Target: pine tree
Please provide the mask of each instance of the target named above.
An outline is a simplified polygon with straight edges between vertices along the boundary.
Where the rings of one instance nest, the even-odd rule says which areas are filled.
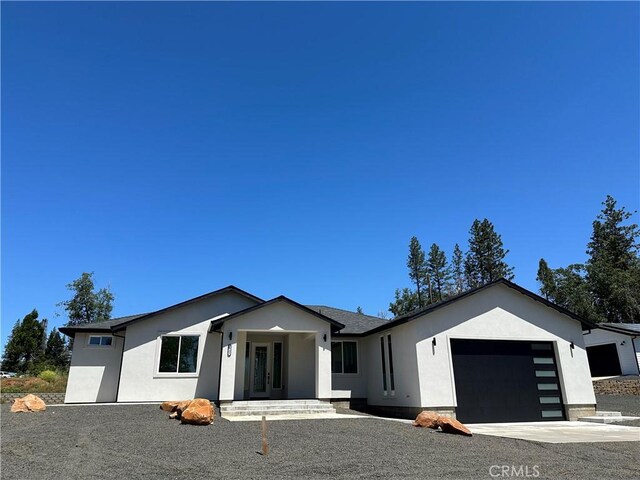
[[[26,373],[31,371],[43,360],[44,352],[44,348],[42,340],[45,334],[45,329],[46,321],[38,321],[38,313],[36,309],[25,316],[22,321],[18,320],[14,326],[6,344],[2,364],[2,368],[7,371],[11,371],[19,373]]]
[[[455,244],[451,261],[452,289],[452,294],[461,294],[464,290],[465,281],[464,272],[464,260],[463,253],[458,244]]]
[[[450,277],[451,277],[447,262],[445,252],[435,243],[431,245],[427,262],[427,271],[433,287],[433,302],[442,301],[446,296],[449,289]]]
[[[473,223],[470,230],[469,247],[467,255],[465,259],[465,275],[468,288],[474,288],[491,282],[500,278],[513,279],[513,268],[508,266],[504,260],[509,251],[504,249],[501,236],[495,232],[493,224],[486,218],[481,222],[476,219]]]
[[[63,306],[67,313],[69,319],[67,325],[72,326],[105,321],[110,319],[114,297],[112,293],[107,289],[103,288],[95,292],[94,290],[93,273],[87,273],[85,272],[77,279],[67,285],[67,289],[75,293],[70,300],[61,302],[59,305]]]
[[[555,298],[557,288],[555,282],[555,276],[553,271],[548,265],[545,259],[541,258],[539,262],[539,266],[536,279],[540,286],[540,291],[541,295],[548,300],[551,300]]]
[[[65,340],[56,328],[54,327],[50,333],[46,345],[44,358],[46,364],[57,369],[63,369],[68,365],[69,355],[68,349]]]
[[[622,224],[632,217],[632,213],[626,211],[624,207],[616,209],[616,200],[608,195],[603,204],[604,208],[593,223],[593,231],[587,248],[588,260],[586,264],[586,277],[598,316],[609,322],[640,322],[640,269],[639,246],[640,232],[636,223]]]
[[[395,290],[395,300],[389,306],[389,310],[395,317],[411,312],[420,308],[418,300],[417,293],[412,291],[408,288],[403,288],[402,290],[398,289]]]
[[[416,237],[415,236],[410,239],[409,252],[407,262],[407,266],[409,270],[409,276],[416,286],[416,292],[419,309],[420,308],[432,302],[432,290],[427,265],[425,258],[425,253]],[[428,289],[428,298],[425,298],[425,288]]]

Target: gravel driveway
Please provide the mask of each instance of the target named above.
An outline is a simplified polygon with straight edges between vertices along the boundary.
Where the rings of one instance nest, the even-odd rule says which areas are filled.
[[[10,414],[8,405],[2,405],[1,427],[2,479],[169,478],[173,479],[286,477],[291,478],[490,478],[491,465],[529,468],[529,473],[540,472],[539,478],[639,478],[638,444],[633,442],[588,444],[547,444],[478,435],[471,438],[445,434],[396,422],[372,418],[334,420],[281,421],[269,423],[270,454],[265,458],[257,453],[261,444],[259,423],[230,422],[217,418],[213,425],[204,427],[182,425],[152,405],[49,407],[46,412],[35,414]],[[501,472],[494,467],[491,473]]]

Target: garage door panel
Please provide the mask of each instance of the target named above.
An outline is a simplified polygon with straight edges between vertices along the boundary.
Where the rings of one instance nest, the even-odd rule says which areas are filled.
[[[558,381],[552,344],[510,341],[469,340],[455,339],[451,341],[457,403],[457,416],[461,421],[477,422],[535,421],[545,419],[558,420],[557,409],[562,410],[562,406]],[[549,412],[544,417],[543,411]]]

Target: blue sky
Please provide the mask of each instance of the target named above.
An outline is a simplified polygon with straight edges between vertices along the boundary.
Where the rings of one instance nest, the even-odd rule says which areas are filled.
[[[110,285],[116,297],[114,316],[155,310],[232,283],[266,299],[282,293],[302,303],[321,303],[373,314],[386,309],[396,287],[409,286],[405,263],[409,238],[416,234],[426,248],[435,241],[450,254],[456,241],[465,248],[472,219],[488,217],[502,236],[519,284],[536,291],[536,265],[542,256],[554,267],[583,261],[592,223],[607,193],[632,210],[639,208],[639,3],[203,3],[2,3],[2,344],[16,320],[35,308],[55,326],[66,322],[56,304],[70,295],[64,286],[85,271],[94,271],[98,286]]]

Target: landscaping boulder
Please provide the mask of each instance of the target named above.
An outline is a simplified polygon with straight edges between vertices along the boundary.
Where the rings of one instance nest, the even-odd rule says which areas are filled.
[[[37,396],[32,394],[29,394],[24,397],[15,399],[13,404],[11,408],[11,412],[17,413],[18,412],[33,412],[42,411],[46,410],[46,405],[44,401]]]
[[[161,403],[160,408],[161,410],[169,412],[174,412],[176,409],[179,403],[182,403],[179,401],[167,401]]]
[[[461,434],[461,435],[472,436],[471,431],[459,421],[455,419],[444,417],[439,417],[437,423],[441,430],[446,433]]]
[[[434,429],[437,429],[439,425],[438,421],[440,417],[435,413],[430,411],[424,410],[418,415],[413,423],[414,426],[418,427],[422,427]]]
[[[182,423],[198,425],[208,425],[212,423],[215,416],[215,411],[210,401],[206,399],[194,399],[185,410],[181,412],[180,418]]]

